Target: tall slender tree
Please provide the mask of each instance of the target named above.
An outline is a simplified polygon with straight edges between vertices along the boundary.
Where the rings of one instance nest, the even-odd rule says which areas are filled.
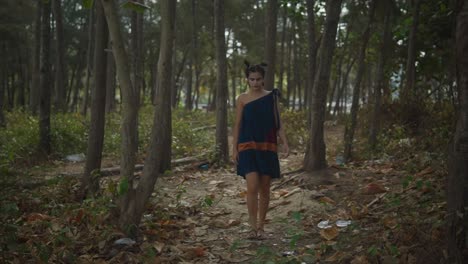
[[[55,27],[56,39],[56,54],[55,77],[55,88],[54,105],[56,110],[64,112],[66,111],[66,85],[67,81],[66,78],[67,70],[65,60],[65,46],[64,31],[61,0],[54,0],[52,2],[56,28]]]
[[[224,163],[228,162],[228,151],[227,128],[227,101],[228,97],[227,76],[226,46],[224,32],[225,32],[224,17],[224,0],[215,0],[214,3],[215,25],[216,55],[217,68],[216,79],[216,147],[217,158],[219,162]]]
[[[335,40],[339,18],[341,11],[342,0],[328,0],[327,5],[325,27],[320,47],[319,58],[319,65],[315,77],[312,96],[313,98],[311,107],[309,111],[311,111],[311,115],[309,139],[303,164],[305,170],[310,171],[323,169],[327,167],[326,158],[326,148],[324,140],[324,126],[327,94],[329,82],[330,73],[335,45]]]
[[[122,93],[122,112],[123,114],[121,127],[122,143],[121,162],[120,160],[121,172],[121,185],[123,190],[125,190],[119,201],[120,214],[119,223],[122,229],[129,232],[133,231],[136,223],[133,221],[135,216],[134,205],[135,200],[134,180],[134,168],[136,160],[137,142],[137,121],[138,112],[137,99],[138,95],[135,91],[132,84],[130,76],[130,62],[124,44],[120,23],[120,19],[118,15],[117,4],[115,0],[101,0],[104,10],[112,43],[112,49],[116,63],[117,74]]]
[[[96,31],[94,55],[94,78],[93,87],[91,93],[91,118],[89,132],[86,160],[84,172],[81,182],[81,195],[83,199],[88,194],[94,196],[99,190],[99,172],[101,165],[102,154],[104,138],[105,113],[106,99],[106,84],[107,62],[106,53],[105,49],[108,43],[108,29],[105,18],[103,7],[101,2],[97,1],[95,5],[96,11]]]
[[[372,112],[370,116],[369,129],[369,144],[372,150],[375,150],[377,143],[377,136],[379,132],[380,128],[380,119],[382,96],[382,92],[384,88],[386,80],[384,70],[388,60],[389,52],[389,44],[391,40],[391,27],[391,19],[392,13],[390,12],[392,0],[384,1],[384,6],[386,11],[384,17],[383,26],[384,28],[380,45],[380,49],[377,67],[376,86],[374,90],[374,98],[373,103]]]
[[[416,81],[416,59],[417,55],[416,44],[419,21],[420,12],[421,0],[410,0],[411,9],[412,17],[412,23],[410,31],[409,31],[407,60],[406,65],[406,72],[405,81],[401,89],[401,93],[400,100],[401,100],[403,109],[402,110],[403,116],[402,114],[403,121],[413,128],[413,130],[417,128],[419,124],[419,114],[418,107],[419,105],[416,101],[418,97],[415,85]]]
[[[145,206],[154,189],[154,186],[159,175],[170,169],[171,155],[171,140],[172,136],[171,117],[171,105],[172,69],[172,61],[174,30],[175,22],[176,2],[171,0],[161,0],[161,26],[162,30],[159,60],[158,65],[158,94],[156,101],[151,139],[149,147],[148,155],[145,161],[143,174],[136,188],[133,187],[133,179],[130,179],[128,192],[123,197],[120,210],[120,224],[122,228],[137,227],[145,210]]]
[[[449,173],[447,185],[447,223],[448,237],[447,250],[449,259],[447,263],[467,263],[468,259],[468,191],[468,56],[465,55],[468,53],[468,1],[458,0],[456,3],[456,48],[456,77],[458,93],[458,101],[459,105],[458,114],[458,118],[455,133],[450,145],[448,168],[449,168]]]
[[[39,130],[40,134],[39,147],[39,151],[45,154],[51,154],[51,134],[50,127],[51,93],[51,76],[50,53],[50,42],[51,30],[50,26],[51,8],[51,3],[48,1],[43,3],[42,11],[41,32],[41,41],[40,64],[41,77],[40,78],[40,91],[39,114]]]
[[[359,107],[359,100],[361,88],[361,82],[364,74],[365,66],[365,61],[367,46],[370,38],[370,34],[371,26],[373,22],[376,3],[376,0],[372,0],[368,12],[368,20],[366,28],[362,36],[361,46],[359,53],[358,70],[356,76],[355,84],[353,88],[353,94],[351,110],[351,116],[350,120],[346,123],[344,139],[344,158],[346,162],[351,158],[352,146],[355,131],[357,122],[357,114]]]
[[[308,80],[306,90],[307,90],[306,103],[306,107],[311,107],[312,96],[310,96],[313,92],[313,87],[315,75],[316,65],[316,44],[315,21],[315,13],[314,8],[315,4],[315,0],[306,0],[307,8],[307,25],[308,39],[307,43],[309,58],[308,56],[307,71],[307,76]],[[310,115],[308,119],[310,121]],[[311,111],[308,112],[311,113]]]
[[[35,115],[38,111],[40,95],[40,62],[41,40],[41,29],[42,7],[42,0],[37,0],[36,11],[36,15],[34,25],[34,45],[32,65],[32,80],[30,89],[29,100],[29,104],[31,112]]]
[[[274,86],[275,74],[275,68],[276,46],[277,22],[277,15],[278,5],[277,0],[268,0],[267,4],[265,20],[266,27],[265,30],[265,61],[268,65],[268,69],[267,73],[265,77],[265,88],[268,90],[272,90]]]

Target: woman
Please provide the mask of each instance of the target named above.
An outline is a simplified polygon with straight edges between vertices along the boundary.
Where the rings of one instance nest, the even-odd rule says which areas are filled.
[[[237,166],[237,174],[244,177],[247,182],[247,203],[249,218],[249,223],[252,229],[249,233],[248,238],[252,238],[261,239],[265,238],[264,226],[270,198],[270,186],[271,180],[280,178],[280,172],[277,149],[277,137],[279,136],[283,149],[287,156],[289,153],[289,149],[286,137],[284,131],[284,124],[281,124],[278,108],[278,90],[268,91],[264,89],[265,64],[255,65],[251,65],[246,61],[245,75],[250,89],[237,98],[236,117],[233,132],[233,149],[232,158]]]

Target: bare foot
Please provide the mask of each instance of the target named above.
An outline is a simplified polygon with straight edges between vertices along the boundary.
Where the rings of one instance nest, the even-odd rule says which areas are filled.
[[[258,229],[256,233],[257,235],[257,239],[259,240],[263,240],[267,239],[267,236],[264,230],[262,229]]]

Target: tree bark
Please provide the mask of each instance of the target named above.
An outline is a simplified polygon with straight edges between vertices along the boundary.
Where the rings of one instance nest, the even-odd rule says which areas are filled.
[[[116,107],[116,102],[115,98],[116,92],[116,71],[115,60],[113,56],[113,53],[108,53],[107,56],[107,60],[106,67],[107,65],[106,78],[106,104],[105,113],[109,113],[114,111]],[[110,50],[112,50],[111,42],[110,41],[108,45]]]
[[[81,180],[81,198],[84,199],[87,195],[96,196],[99,190],[99,171],[101,167],[101,163],[104,137],[105,113],[106,99],[106,84],[107,62],[106,53],[105,49],[108,43],[108,31],[103,8],[101,2],[97,1],[95,5],[96,9],[96,31],[94,55],[94,83],[91,96],[91,116],[86,159],[86,162],[83,176]]]
[[[176,2],[171,0],[161,0],[161,20],[162,26],[160,52],[158,66],[158,95],[155,108],[153,125],[150,144],[147,158],[144,166],[143,175],[136,189],[130,186],[130,190],[124,199],[120,221],[122,227],[133,226],[138,226],[145,208],[145,206],[154,189],[154,186],[159,175],[170,169],[171,159],[171,137],[172,132],[171,121],[171,103],[172,63],[173,43],[175,19]]]
[[[65,60],[65,44],[64,37],[63,20],[61,2],[63,0],[52,0],[53,12],[56,24],[56,45],[57,53],[56,51],[55,80],[55,98],[54,103],[55,109],[59,111],[66,112],[66,82],[67,84],[66,76],[67,72]]]
[[[50,1],[43,3],[42,12],[41,35],[41,43],[40,66],[41,73],[40,84],[39,120],[39,132],[40,136],[39,145],[39,151],[47,155],[51,153],[51,140],[50,121],[51,99],[51,76],[50,53],[50,42],[51,32],[50,25],[51,5]]]
[[[276,49],[276,33],[277,17],[277,13],[278,5],[277,0],[268,0],[267,4],[265,20],[266,27],[265,36],[265,61],[268,65],[268,70],[265,77],[265,88],[268,90],[272,90],[274,87],[275,65]]]
[[[39,106],[40,92],[40,62],[41,40],[41,28],[42,6],[43,0],[36,0],[37,4],[36,14],[34,28],[34,48],[33,52],[32,75],[32,80],[31,84],[29,101],[30,109],[33,115],[36,115]]]
[[[121,88],[122,94],[122,111],[123,115],[122,120],[122,151],[120,164],[121,166],[121,186],[127,186],[120,188],[124,190],[122,195],[118,202],[120,206],[120,213],[119,224],[122,229],[129,233],[133,233],[137,224],[133,220],[135,216],[132,205],[135,203],[134,177],[134,171],[137,147],[137,121],[138,109],[137,105],[138,99],[138,95],[134,89],[130,78],[129,59],[125,48],[121,30],[120,21],[117,10],[117,3],[113,0],[101,0],[104,10],[111,38],[114,57],[116,64],[117,74]]]
[[[324,140],[324,135],[323,126],[325,117],[327,89],[328,91],[330,73],[335,45],[335,40],[341,7],[342,0],[328,0],[327,5],[325,27],[320,48],[320,55],[319,64],[315,78],[312,97],[313,97],[312,104],[310,109],[311,113],[309,140],[307,147],[303,164],[304,164],[304,169],[308,171],[320,170],[327,167],[326,156],[326,148]]]
[[[85,117],[87,113],[90,84],[91,76],[93,67],[92,62],[93,54],[93,46],[95,34],[95,27],[94,23],[95,17],[94,13],[95,7],[95,1],[93,1],[93,7],[89,10],[88,37],[87,58],[86,77],[84,94],[82,103],[81,114]]]
[[[281,94],[283,91],[284,69],[285,68],[284,61],[285,55],[286,35],[286,27],[288,19],[287,18],[287,7],[288,6],[284,5],[282,19],[282,23],[281,42],[279,60],[279,81],[278,88]],[[310,28],[310,23],[309,26]]]
[[[6,44],[5,42],[1,43],[3,44],[1,48],[1,61],[0,70],[1,68],[0,77],[0,127],[5,128],[6,126],[6,122],[4,112],[4,99],[6,84],[6,78],[7,80],[6,73],[6,63],[4,62],[6,55]]]
[[[457,78],[458,100],[459,104],[457,125],[455,133],[450,145],[449,159],[448,164],[449,172],[447,186],[447,239],[448,263],[467,263],[468,259],[468,155],[468,58],[466,55],[468,52],[468,5],[467,1],[457,0],[456,33],[456,68]]]
[[[307,78],[308,78],[306,90],[307,90],[306,102],[306,106],[309,110],[312,103],[313,85],[314,83],[316,67],[316,44],[315,21],[315,14],[314,10],[315,0],[306,0],[307,8],[307,19],[308,25],[307,29],[308,35],[308,50],[309,58],[308,56]],[[308,121],[310,121],[311,117],[310,115],[311,111],[309,111]]]
[[[367,26],[363,34],[362,39],[362,45],[359,52],[359,59],[358,64],[359,64],[354,87],[353,92],[352,104],[351,109],[351,116],[350,120],[346,123],[344,139],[344,154],[343,154],[345,162],[351,159],[352,149],[352,144],[354,139],[354,135],[357,122],[357,115],[359,108],[359,101],[361,84],[364,73],[365,67],[365,61],[367,45],[369,41],[370,37],[370,31],[374,18],[374,13],[376,4],[376,0],[373,0],[370,4],[369,14]]]
[[[215,31],[216,35],[215,39],[217,68],[216,81],[216,90],[217,88],[216,98],[216,159],[219,163],[223,164],[227,163],[228,159],[227,121],[227,102],[228,96],[227,75],[226,47],[224,34],[225,30],[224,19],[224,0],[215,0],[214,4],[215,24]]]
[[[369,130],[369,143],[371,150],[375,150],[377,145],[377,136],[379,132],[380,128],[380,120],[382,92],[384,89],[385,83],[386,81],[384,69],[386,64],[388,60],[389,49],[389,45],[391,34],[390,28],[391,16],[391,12],[386,12],[384,18],[384,30],[382,38],[380,45],[380,50],[377,68],[376,86],[374,92],[374,97],[371,118],[369,122],[370,127]]]
[[[416,43],[417,33],[419,21],[419,16],[421,1],[419,0],[411,0],[412,4],[412,11],[413,19],[408,42],[408,54],[406,68],[406,78],[405,83],[401,90],[400,101],[401,99],[403,110],[402,108],[403,118],[404,122],[411,127],[414,131],[419,125],[419,113],[418,106],[421,105],[417,101],[418,96],[415,85],[416,73]]]

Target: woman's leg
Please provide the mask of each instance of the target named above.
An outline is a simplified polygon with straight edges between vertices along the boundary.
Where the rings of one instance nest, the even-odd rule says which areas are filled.
[[[262,175],[258,178],[260,178],[259,183],[259,212],[258,231],[263,232],[267,212],[269,207],[270,195],[270,191],[271,177],[268,175]]]
[[[260,178],[258,173],[256,172],[251,172],[246,175],[247,185],[247,196],[246,194],[249,219],[249,223],[254,231],[257,229],[257,224],[258,204],[259,182]]]

